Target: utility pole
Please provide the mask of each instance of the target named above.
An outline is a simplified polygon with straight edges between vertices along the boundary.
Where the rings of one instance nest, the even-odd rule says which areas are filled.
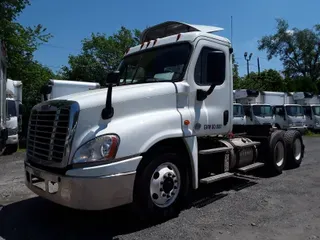
[[[260,75],[260,64],[259,57],[257,57],[257,61],[258,71],[258,75]]]
[[[248,58],[247,59],[248,54],[246,51],[244,54],[244,57],[247,62],[247,76],[249,76],[249,61],[250,61],[253,54],[251,53],[250,53]]]

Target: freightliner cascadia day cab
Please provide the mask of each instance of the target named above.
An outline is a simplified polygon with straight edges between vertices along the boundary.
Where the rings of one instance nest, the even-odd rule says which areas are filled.
[[[26,185],[35,193],[56,203],[76,209],[97,210],[110,208],[131,203],[138,216],[159,218],[179,212],[186,202],[192,189],[197,189],[200,184],[209,184],[219,180],[233,177],[237,173],[245,173],[256,168],[260,167],[273,174],[280,174],[286,165],[298,167],[303,159],[304,149],[303,139],[298,131],[290,131],[272,130],[269,125],[232,126],[233,108],[232,55],[233,51],[230,41],[220,36],[211,33],[223,30],[217,27],[192,25],[179,22],[169,21],[147,29],[142,33],[140,45],[130,48],[126,53],[116,72],[109,73],[107,78],[108,88],[88,91],[59,98],[41,103],[33,107],[30,118],[25,165]]]

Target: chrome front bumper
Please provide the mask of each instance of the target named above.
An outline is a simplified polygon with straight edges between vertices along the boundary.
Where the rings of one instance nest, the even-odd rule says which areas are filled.
[[[34,167],[27,163],[25,163],[25,181],[28,188],[36,194],[51,201],[61,205],[76,209],[89,210],[99,210],[111,208],[127,204],[132,202],[134,183],[136,172],[136,168],[142,157],[137,157],[125,160],[117,163],[71,170],[67,171],[66,175],[60,175],[48,172]],[[118,170],[118,174],[114,172]]]

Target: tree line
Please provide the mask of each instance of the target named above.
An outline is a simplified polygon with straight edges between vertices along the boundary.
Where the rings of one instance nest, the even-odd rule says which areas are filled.
[[[141,31],[137,29],[130,30],[123,26],[115,33],[109,36],[103,33],[92,33],[89,37],[82,40],[82,48],[80,53],[76,55],[70,55],[68,59],[68,66],[63,66],[57,73],[35,60],[34,55],[41,45],[48,42],[53,37],[42,24],[31,27],[24,27],[16,19],[31,2],[30,0],[1,0],[0,5],[0,38],[6,42],[8,57],[8,78],[23,81],[23,102],[27,110],[24,119],[27,123],[30,109],[41,101],[40,90],[42,85],[52,78],[58,79],[99,82],[103,87],[108,72],[115,70],[127,49],[138,44]],[[264,36],[257,42],[257,48],[267,52],[268,59],[279,58],[284,66],[281,72],[272,69],[264,70],[259,74],[252,72],[246,76],[239,76],[239,67],[233,55],[233,62],[234,88],[247,88],[265,91],[308,91],[319,93],[320,89],[320,23],[309,29],[289,28],[288,22],[282,19],[276,19],[277,28],[274,34]]]

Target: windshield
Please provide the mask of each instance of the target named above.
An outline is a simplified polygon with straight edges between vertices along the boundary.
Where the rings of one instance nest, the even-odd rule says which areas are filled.
[[[233,105],[233,116],[236,117],[242,117],[244,116],[244,112],[243,107],[242,105]]]
[[[304,112],[302,106],[286,106],[286,111],[289,116],[303,116],[304,114]]]
[[[125,57],[122,61],[119,67],[120,75],[120,85],[129,84],[145,83],[149,82],[164,81],[176,81],[180,80],[183,76],[187,63],[188,65],[189,58],[191,51],[191,45],[188,43],[183,43],[181,44],[176,44],[169,46],[160,47],[154,48]]]
[[[15,101],[13,100],[7,100],[8,114],[8,116],[13,117],[13,116],[17,116],[16,112],[16,108]]]
[[[253,105],[252,110],[253,108],[253,114],[256,116],[273,116],[273,114],[272,107],[267,105]]]
[[[319,116],[320,116],[320,106],[314,106],[312,107],[314,114],[314,115]]]

